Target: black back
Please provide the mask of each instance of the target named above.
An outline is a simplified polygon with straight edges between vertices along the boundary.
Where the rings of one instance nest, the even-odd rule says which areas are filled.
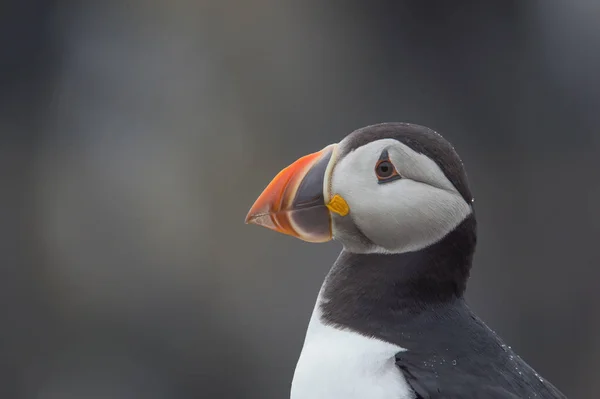
[[[538,398],[566,398],[563,394],[537,373],[509,347],[470,310],[462,298],[433,310],[433,315],[418,317],[403,326],[414,334],[409,338],[404,338],[402,342],[407,351],[396,354],[396,363],[419,398],[428,399],[450,399],[459,398],[463,399]]]

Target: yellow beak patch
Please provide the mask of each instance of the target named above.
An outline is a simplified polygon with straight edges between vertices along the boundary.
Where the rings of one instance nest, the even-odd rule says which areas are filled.
[[[326,206],[330,211],[338,214],[341,216],[346,216],[349,212],[349,207],[346,201],[339,195],[337,194],[333,196],[333,197],[330,201]]]

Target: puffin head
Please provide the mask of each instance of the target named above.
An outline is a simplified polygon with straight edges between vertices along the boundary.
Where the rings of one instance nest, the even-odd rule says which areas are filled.
[[[246,222],[256,224],[311,242],[324,242],[334,239],[339,240],[347,251],[364,254],[372,253],[389,254],[417,251],[438,242],[468,218],[473,216],[472,198],[463,164],[451,144],[428,127],[404,123],[383,123],[358,129],[336,144],[329,145],[320,151],[301,158],[280,172],[257,199],[246,217]]]

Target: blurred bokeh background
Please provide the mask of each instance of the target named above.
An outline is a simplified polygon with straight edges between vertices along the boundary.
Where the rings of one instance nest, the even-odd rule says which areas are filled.
[[[594,398],[600,389],[600,251],[600,81],[600,3],[585,0],[532,2],[354,1],[130,1],[4,0],[0,6],[0,256],[0,397],[8,399],[162,398],[285,398],[320,283],[340,250],[338,243],[312,245],[243,223],[247,210],[275,173],[298,157],[339,140],[356,128],[383,121],[407,121],[431,126],[451,140],[465,161],[476,200],[479,225],[479,244],[468,296],[473,308],[540,372],[572,398]]]

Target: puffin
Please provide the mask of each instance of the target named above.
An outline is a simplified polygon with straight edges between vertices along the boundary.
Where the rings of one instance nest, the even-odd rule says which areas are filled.
[[[325,278],[317,298],[291,384],[290,399],[476,399],[567,398],[531,367],[471,310],[464,297],[476,245],[476,221],[473,198],[463,163],[452,145],[438,133],[427,127],[408,123],[381,123],[356,130],[337,143],[299,159],[276,175],[250,209],[245,221],[309,242],[322,243],[334,239],[342,243],[342,251]]]

